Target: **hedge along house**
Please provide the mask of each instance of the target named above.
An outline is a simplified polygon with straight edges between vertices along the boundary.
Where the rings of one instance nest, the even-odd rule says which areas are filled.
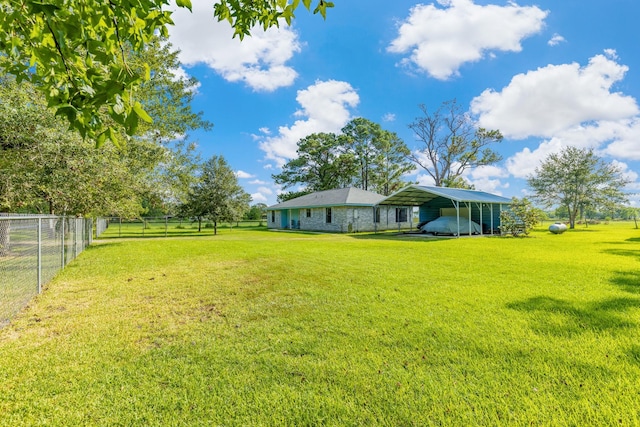
[[[413,228],[411,207],[390,205],[377,206],[385,197],[379,194],[355,188],[338,189],[316,192],[280,203],[267,208],[267,224],[269,229],[295,229],[311,231],[343,232],[356,232],[409,229]]]
[[[478,223],[481,227],[481,234],[490,234],[499,233],[500,221],[500,212],[508,208],[513,200],[504,197],[481,191],[454,188],[411,185],[402,189],[379,202],[379,206],[393,206],[398,205],[419,207],[419,222],[422,223],[434,220],[442,216],[451,216],[457,218],[458,236],[460,235],[460,222],[469,221],[469,230],[471,230],[471,221]]]

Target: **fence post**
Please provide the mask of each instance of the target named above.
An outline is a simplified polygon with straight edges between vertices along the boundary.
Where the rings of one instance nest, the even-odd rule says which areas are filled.
[[[65,217],[64,215],[60,217],[61,221],[61,240],[62,244],[61,246],[62,250],[61,257],[61,268],[64,268],[65,264]]]
[[[78,255],[78,218],[75,218],[74,223],[74,242],[73,246],[74,250],[73,256],[74,260]]]
[[[37,250],[37,291],[39,295],[42,291],[42,219],[39,216],[37,226],[38,226],[37,235],[37,243],[38,247]]]

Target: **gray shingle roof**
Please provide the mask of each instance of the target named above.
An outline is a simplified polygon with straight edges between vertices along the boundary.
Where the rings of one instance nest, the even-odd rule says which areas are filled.
[[[313,193],[293,199],[268,207],[268,210],[293,209],[319,207],[342,206],[373,206],[385,198],[384,196],[371,192],[351,187],[347,188],[322,191]]]

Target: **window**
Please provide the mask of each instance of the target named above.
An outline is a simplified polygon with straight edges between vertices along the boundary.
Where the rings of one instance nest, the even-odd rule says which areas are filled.
[[[306,209],[306,217],[309,218],[311,217],[311,209]]]
[[[332,221],[332,209],[330,208],[326,208],[326,223],[331,223]]]
[[[272,223],[275,222],[275,211],[271,211],[271,221]]]
[[[396,223],[407,222],[407,208],[396,208],[396,213],[395,217]]]
[[[374,209],[374,222],[376,223],[380,223],[380,209],[381,208],[377,207],[375,208]]]

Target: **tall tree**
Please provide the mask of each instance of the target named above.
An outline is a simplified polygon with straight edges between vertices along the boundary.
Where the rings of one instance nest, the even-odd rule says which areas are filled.
[[[197,82],[191,79],[175,79],[173,74],[179,65],[170,45],[158,39],[151,42],[143,52],[126,51],[131,64],[151,63],[153,67],[153,78],[140,87],[139,97],[151,113],[160,119],[138,128],[139,134],[126,145],[118,148],[110,144],[95,149],[90,141],[82,139],[77,133],[68,131],[68,126],[48,108],[43,96],[28,82],[19,83],[11,77],[0,78],[0,208],[7,210],[21,209],[31,211],[91,215],[100,214],[134,216],[143,213],[145,208],[154,208],[151,201],[157,201],[159,206],[182,200],[188,191],[197,159],[193,146],[184,136],[193,129],[208,129],[212,126],[191,109],[192,92]],[[177,135],[185,139],[176,140]]]
[[[354,186],[361,189],[375,191],[387,195],[405,185],[401,177],[413,168],[407,157],[410,153],[403,141],[394,133],[382,129],[380,125],[363,118],[355,118],[344,127],[341,134],[323,133],[309,135],[298,142],[297,157],[284,165],[281,173],[272,175],[274,181],[286,189],[295,185],[304,186],[304,193]],[[299,197],[299,191],[279,196],[280,201],[288,200],[292,196]]]
[[[421,145],[417,151],[411,154],[411,158],[432,177],[436,186],[460,186],[463,173],[469,169],[481,166],[495,164],[501,160],[501,156],[488,147],[492,144],[502,141],[503,137],[500,131],[478,128],[473,120],[454,99],[443,103],[434,113],[429,112],[425,105],[418,106],[424,115],[417,118],[409,125]]]
[[[67,126],[48,109],[37,92],[26,82],[19,84],[9,77],[0,80],[0,209],[11,211],[21,210],[31,212],[83,215],[119,213],[125,215],[137,215],[140,210],[139,196],[145,184],[141,174],[150,170],[160,159],[160,149],[135,139],[123,153],[111,145],[96,149],[90,142],[82,140],[77,133],[67,131]]]
[[[374,191],[380,194],[387,196],[398,190],[407,184],[402,177],[407,173],[413,170],[414,166],[409,160],[410,151],[402,140],[395,133],[383,130],[378,136],[376,143],[376,154],[374,160],[374,173],[372,177],[371,182]]]
[[[403,141],[395,133],[385,130],[378,124],[364,118],[355,118],[342,128],[343,149],[352,156],[356,165],[356,174],[354,178],[354,185],[360,189],[375,191],[382,194],[387,195],[403,186],[402,175],[414,168],[408,158],[410,152]]]
[[[379,125],[364,118],[355,118],[345,125],[341,130],[344,140],[344,147],[346,151],[350,153],[355,160],[357,167],[355,179],[355,186],[364,190],[369,190],[370,183],[375,172],[375,162],[377,154],[377,145],[381,137],[382,130]]]
[[[583,149],[572,147],[567,147],[559,153],[549,155],[527,180],[529,185],[535,194],[534,198],[547,207],[558,205],[566,207],[569,217],[570,229],[575,228],[575,220],[581,212],[589,208],[597,209],[601,208],[611,210],[612,207],[626,202],[627,198],[623,190],[630,181],[623,176],[619,167],[613,164],[605,162],[590,149]]]
[[[53,0],[46,2],[39,0],[0,0],[0,73],[16,76],[19,82],[28,81],[45,95],[49,106],[54,108],[84,137],[94,139],[100,144],[106,140],[119,141],[116,124],[123,127],[129,135],[134,134],[140,121],[150,122],[151,118],[135,95],[141,84],[150,78],[150,68],[146,67],[140,72],[131,67],[125,52],[129,48],[139,52],[158,34],[168,36],[168,26],[172,24],[169,0],[125,0],[117,1]],[[213,15],[219,20],[228,21],[241,39],[258,24],[265,28],[278,25],[282,19],[290,25],[299,1],[251,0],[213,0]],[[334,6],[331,2],[316,0],[314,11],[326,17],[326,8]],[[191,9],[191,0],[176,0],[177,6]],[[301,0],[307,9],[311,8],[312,0]],[[111,120],[104,120],[105,110]]]
[[[214,156],[202,165],[200,181],[194,185],[187,201],[182,207],[181,211],[186,216],[195,216],[199,222],[199,231],[201,231],[201,222],[205,217],[214,223],[214,234],[217,234],[217,226],[219,222],[235,221],[241,219],[245,212],[249,210],[249,205],[251,198],[238,183],[237,176],[222,156]]]
[[[282,185],[285,189],[297,185],[305,186],[307,192],[320,191],[343,187],[350,184],[355,169],[352,155],[343,153],[341,138],[332,133],[316,133],[308,136],[298,141],[297,158],[291,160],[284,165],[281,173],[272,175],[276,184]]]

